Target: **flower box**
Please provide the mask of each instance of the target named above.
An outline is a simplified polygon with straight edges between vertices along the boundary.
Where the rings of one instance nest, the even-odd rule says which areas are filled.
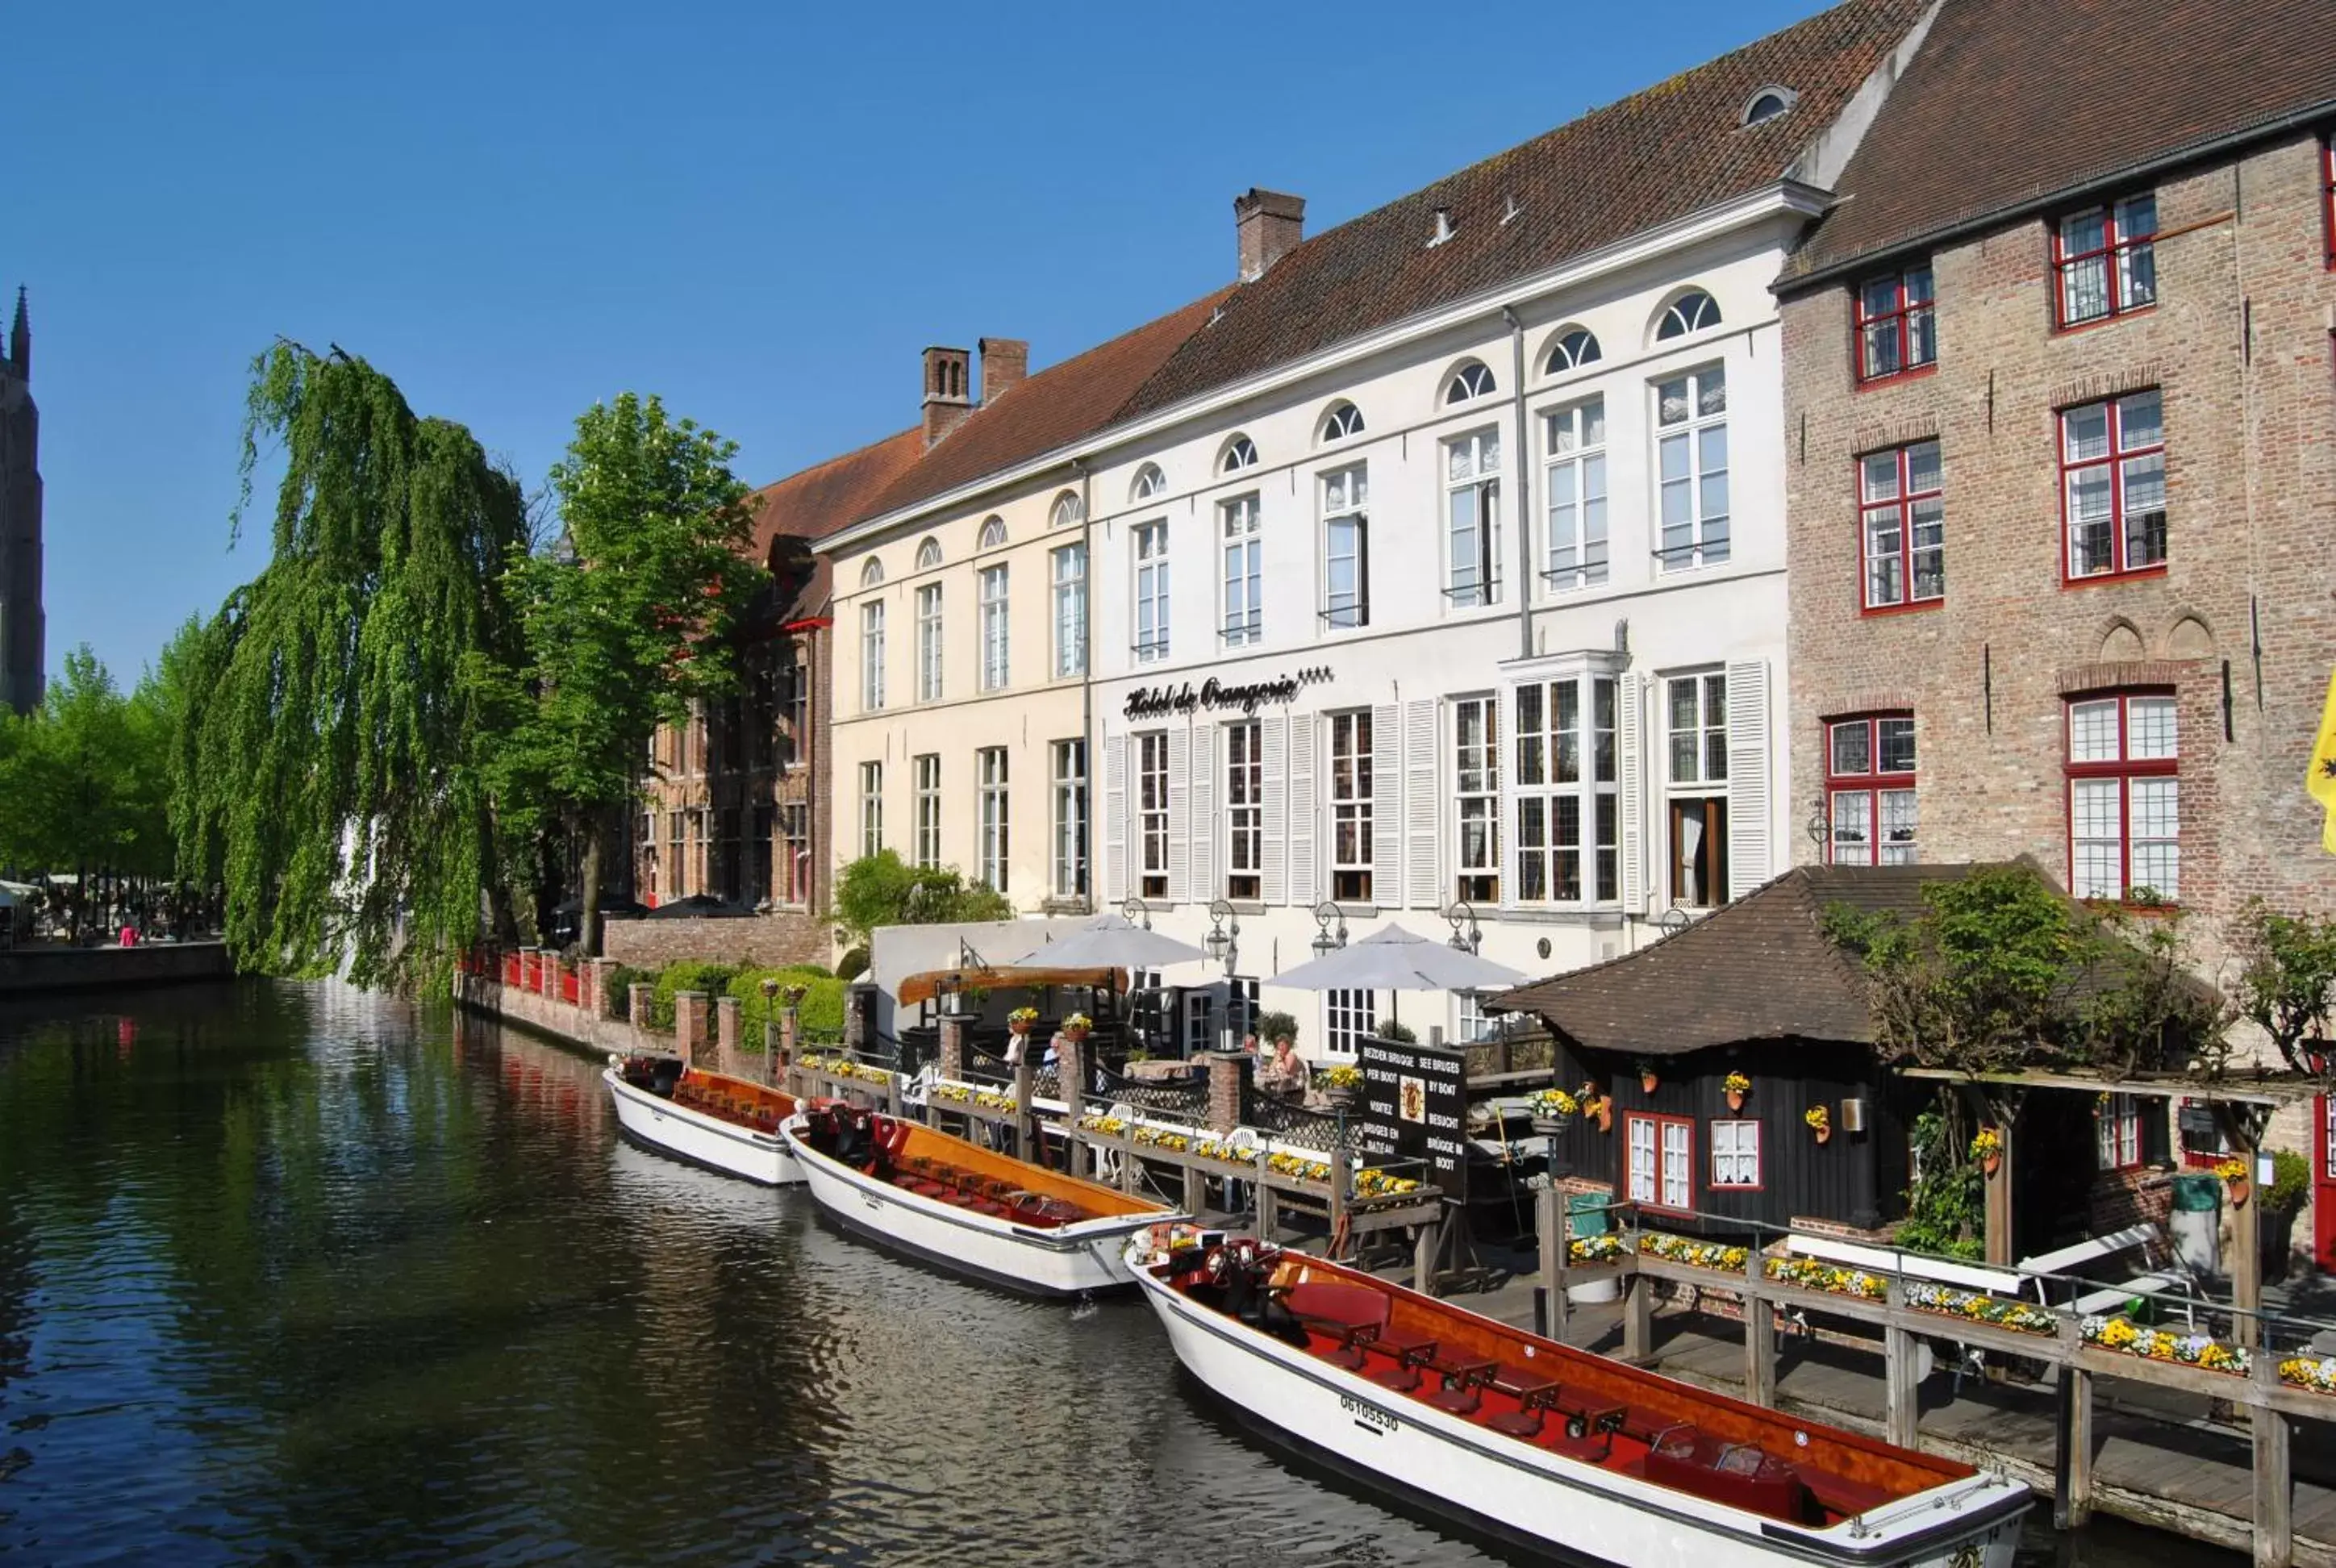
[[[1807,1289],[1873,1300],[1884,1298],[1888,1281],[1881,1275],[1826,1263],[1813,1258],[1769,1258],[1765,1264],[1765,1272],[1769,1279]]]
[[[2292,1358],[2280,1362],[2277,1368],[2278,1378],[2283,1383],[2309,1391],[2327,1395],[2336,1395],[2336,1358],[2316,1359],[2309,1358]]]
[[[2048,1337],[2058,1334],[2059,1319],[2048,1310],[2014,1300],[1910,1281],[1905,1288],[1904,1300],[1909,1307],[2017,1331]]]
[[[2186,1365],[2234,1376],[2246,1376],[2251,1370],[2251,1355],[2245,1348],[2227,1346],[2201,1334],[2178,1335],[2167,1329],[2143,1328],[2122,1317],[2094,1316],[2084,1319],[2079,1325],[2080,1337],[2088,1343],[2145,1359]]]
[[[1664,1232],[1650,1232],[1640,1233],[1638,1249],[1641,1256],[1652,1256],[1691,1266],[1742,1275],[1750,1256],[1745,1247],[1695,1241]]]

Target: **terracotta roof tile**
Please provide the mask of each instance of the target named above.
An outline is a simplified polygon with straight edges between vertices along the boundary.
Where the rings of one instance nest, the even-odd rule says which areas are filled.
[[[812,556],[808,545],[853,521],[868,499],[914,463],[923,451],[920,430],[911,429],[804,470],[756,490],[748,500],[754,513],[750,554],[771,569],[776,579],[776,598],[751,618],[759,626],[774,616],[778,626],[824,615],[831,594],[829,568],[825,558]]]
[[[1842,200],[1787,265],[1785,285],[1975,223],[2049,207],[2065,194],[2320,108],[2336,117],[2336,12],[2326,0],[2177,0],[2176,4],[2136,5],[2128,0],[1949,0],[1837,183]]]
[[[1923,9],[1922,0],[1853,0],[1578,119],[1304,242],[1229,297],[1222,318],[1193,336],[1128,404],[1128,414],[1149,413],[1327,347],[1355,336],[1470,297],[1776,181],[1907,32]],[[1776,83],[1799,93],[1791,112],[1742,128],[1740,115],[1758,89]],[[1449,241],[1429,248],[1436,207],[1448,207],[1455,232]],[[1518,214],[1502,221],[1513,199]]]

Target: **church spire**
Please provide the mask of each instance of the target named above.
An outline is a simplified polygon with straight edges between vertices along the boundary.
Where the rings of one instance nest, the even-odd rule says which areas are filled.
[[[30,334],[28,310],[25,287],[20,285],[10,336],[9,348],[9,360],[16,379],[28,383],[30,378]]]

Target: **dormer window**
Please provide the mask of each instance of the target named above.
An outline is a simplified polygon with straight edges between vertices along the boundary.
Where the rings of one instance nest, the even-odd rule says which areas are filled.
[[[1131,487],[1131,501],[1140,502],[1163,493],[1165,488],[1164,474],[1156,463],[1146,463],[1139,468]]]
[[[916,568],[920,570],[929,570],[939,566],[942,561],[942,550],[938,540],[929,537],[920,544],[915,560]]]
[[[1445,404],[1455,404],[1492,394],[1497,389],[1494,376],[1482,362],[1467,361],[1455,369],[1446,385],[1444,399]]]
[[[1004,545],[1007,541],[1007,529],[1002,517],[993,515],[985,521],[978,534],[978,549],[988,550]]]
[[[2156,303],[2155,246],[2157,222],[2154,193],[2144,193],[2060,219],[2054,232],[2054,259],[2058,281],[2059,326],[2068,327],[2144,309]]]
[[[1761,89],[1747,102],[1741,123],[1747,128],[1784,115],[1793,108],[1797,100],[1797,93],[1787,87],[1771,85]]]
[[[1259,453],[1250,439],[1244,434],[1235,436],[1227,444],[1220,462],[1220,473],[1232,473],[1255,466],[1259,461]]]
[[[881,585],[884,580],[885,573],[880,559],[871,557],[863,564],[860,577],[861,588],[871,588]]]
[[[1602,356],[1601,347],[1593,334],[1584,328],[1573,327],[1562,333],[1549,353],[1546,366],[1547,373],[1552,375],[1563,374],[1599,361]]]
[[[1321,439],[1326,443],[1344,439],[1363,433],[1365,429],[1364,420],[1358,408],[1350,402],[1342,401],[1332,405],[1324,418]]]
[[[1708,294],[1698,289],[1691,289],[1672,302],[1662,314],[1655,336],[1659,342],[1679,338],[1720,325],[1721,316],[1717,304]]]

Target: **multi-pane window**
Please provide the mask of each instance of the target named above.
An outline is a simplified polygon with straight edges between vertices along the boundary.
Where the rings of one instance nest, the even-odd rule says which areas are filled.
[[[1515,902],[1534,904],[1618,901],[1620,896],[1617,682],[1610,676],[1583,676],[1520,686],[1514,695]]]
[[[2169,693],[2123,693],[2071,700],[2067,706],[2070,889],[2080,899],[2175,901],[2179,897],[2178,793],[2175,698]]]
[[[1373,900],[1373,758],[1372,714],[1367,708],[1329,716],[1332,854],[1331,859],[1331,898],[1367,903]]]
[[[1001,564],[982,569],[979,579],[981,647],[981,686],[984,690],[1000,690],[1009,683],[1008,567]]]
[[[1168,739],[1165,731],[1152,731],[1137,735],[1137,814],[1135,825],[1139,856],[1138,892],[1145,898],[1165,898],[1168,891],[1169,791]]]
[[[798,907],[808,903],[811,893],[811,855],[808,803],[801,802],[784,803],[778,809],[782,842],[779,848],[778,884],[783,903]]]
[[[861,607],[861,646],[862,674],[861,705],[865,711],[881,710],[885,705],[885,604],[880,599]]]
[[[1133,530],[1135,569],[1135,639],[1133,649],[1139,664],[1166,659],[1169,652],[1169,564],[1167,551],[1168,529],[1165,520],[1139,524]]]
[[[685,813],[674,810],[668,816],[668,851],[666,862],[668,883],[667,897],[685,897],[688,888]]]
[[[1714,364],[1660,382],[1656,387],[1660,541],[1657,553],[1665,571],[1724,562],[1729,556],[1729,497],[1725,366]]]
[[[1607,474],[1602,398],[1593,397],[1545,415],[1548,458],[1544,486],[1547,506],[1546,562],[1543,576],[1552,590],[1562,591],[1606,581],[1608,570]]]
[[[1563,333],[1551,349],[1546,365],[1549,375],[1559,375],[1593,364],[1602,358],[1602,350],[1594,335],[1583,328],[1576,327]]]
[[[1458,367],[1447,383],[1444,402],[1448,404],[1457,404],[1489,395],[1497,389],[1494,377],[1488,368],[1480,362],[1470,361]]]
[[[1656,336],[1659,341],[1666,341],[1690,335],[1720,325],[1720,310],[1710,296],[1699,290],[1690,290],[1670,305],[1666,310],[1659,325]]]
[[[1238,900],[1257,900],[1262,896],[1262,765],[1260,725],[1254,720],[1230,724],[1223,731],[1226,748],[1225,799],[1227,845],[1225,896]]]
[[[1499,504],[1500,434],[1497,427],[1490,427],[1445,443],[1447,540],[1447,597],[1455,608],[1487,606],[1499,602],[1501,560]]]
[[[986,747],[977,753],[978,789],[978,879],[996,891],[1007,891],[1009,847],[1007,754],[1005,747]]]
[[[1088,888],[1088,847],[1087,743],[1083,739],[1056,740],[1052,746],[1052,786],[1053,833],[1051,884],[1054,897],[1065,900],[1085,898]]]
[[[2059,326],[2071,326],[2150,307],[2156,300],[2154,244],[2157,225],[2154,194],[2143,194],[2061,219],[2054,234],[2054,249]]]
[[[2067,542],[2067,571],[2071,579],[2143,570],[2164,565],[2168,553],[2162,394],[2154,388],[2063,411],[2060,416],[2062,485]]]
[[[1261,638],[1261,550],[1259,497],[1253,493],[1221,502],[1222,614],[1222,633],[1228,647],[1253,644]]]
[[[1087,628],[1086,588],[1086,547],[1082,543],[1060,547],[1050,553],[1053,601],[1054,673],[1057,679],[1083,677],[1085,673]]]
[[[940,863],[941,807],[941,759],[938,754],[920,754],[913,759],[914,814],[913,826],[913,862],[919,867],[935,867]]]
[[[1335,1056],[1354,1056],[1361,1041],[1376,1033],[1375,1011],[1376,993],[1368,990],[1332,990],[1325,993],[1325,1039],[1327,1051]]]
[[[1366,465],[1358,464],[1328,472],[1320,477],[1325,563],[1323,621],[1330,628],[1358,628],[1369,624],[1368,564],[1368,472]]]
[[[1713,1120],[1708,1125],[1711,1166],[1710,1185],[1715,1188],[1756,1188],[1761,1186],[1760,1156],[1760,1123],[1747,1119]]]
[[[1690,907],[1712,907],[1728,897],[1728,765],[1726,680],[1720,673],[1674,677],[1667,681],[1668,759],[1667,804],[1670,855],[1670,892],[1674,902]]]
[[[1627,1196],[1633,1202],[1661,1208],[1684,1211],[1692,1208],[1693,1123],[1679,1118],[1630,1113],[1625,1118]]]
[[[883,846],[883,765],[880,760],[859,765],[859,787],[861,855],[865,856],[880,853]]]
[[[2143,1163],[2140,1102],[2133,1096],[2104,1093],[2096,1105],[2098,1166],[2100,1170],[2110,1171],[2136,1168]]]
[[[1914,719],[1911,714],[1866,716],[1833,721],[1826,724],[1828,858],[1835,864],[1910,864],[1917,862],[1917,808]]]
[[[1473,903],[1492,904],[1499,901],[1499,866],[1501,858],[1498,699],[1489,696],[1458,699],[1454,705],[1455,855],[1456,897]]]
[[[1877,380],[1935,364],[1936,356],[1932,272],[1927,259],[1898,272],[1865,281],[1856,291],[1856,375],[1860,381]]]
[[[789,731],[782,755],[783,765],[793,766],[809,761],[811,678],[809,648],[799,642],[793,648],[792,658],[784,674],[784,696],[789,719]]]
[[[942,585],[936,583],[920,586],[917,595],[918,700],[924,702],[939,701],[942,695],[942,646],[943,642]]]
[[[1232,473],[1256,465],[1260,461],[1258,452],[1251,439],[1244,434],[1235,436],[1226,446],[1220,461],[1219,471],[1222,473]]]
[[[1941,600],[1944,594],[1942,470],[1939,441],[1932,439],[1865,455],[1860,459],[1861,532],[1865,608],[1873,610]]]
[[[1363,433],[1365,428],[1363,418],[1356,405],[1349,402],[1341,402],[1333,405],[1325,417],[1322,436],[1325,442],[1345,439]]]

